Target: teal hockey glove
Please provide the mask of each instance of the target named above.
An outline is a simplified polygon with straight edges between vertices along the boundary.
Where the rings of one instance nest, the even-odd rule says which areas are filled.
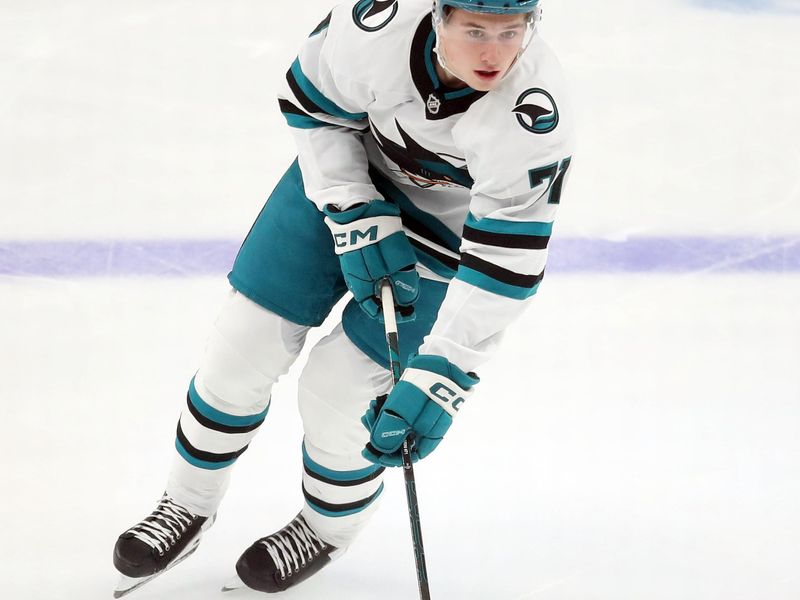
[[[412,461],[422,459],[432,452],[440,442],[452,423],[453,418],[471,393],[471,388],[480,381],[474,373],[466,373],[443,357],[432,355],[416,355],[411,358],[401,378],[389,395],[373,400],[361,422],[370,432],[370,440],[361,455],[372,462],[386,466],[402,466],[401,446],[408,435],[413,435],[413,445],[410,451]]]
[[[402,228],[399,207],[386,201],[377,200],[361,204],[340,212],[333,204],[324,207],[325,221],[332,233],[336,252],[339,258],[346,285],[363,310],[372,317],[382,319],[379,301],[381,280],[387,278],[391,281],[399,322],[413,319],[413,304],[419,296],[419,276],[415,268],[416,256],[412,247]]]

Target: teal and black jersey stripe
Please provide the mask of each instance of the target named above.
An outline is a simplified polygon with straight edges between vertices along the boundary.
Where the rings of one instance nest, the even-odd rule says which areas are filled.
[[[284,99],[279,99],[279,107],[289,126],[299,129],[312,129],[322,127],[335,127],[335,125],[322,121],[311,116],[289,101]]]
[[[402,190],[372,165],[369,166],[369,174],[371,179],[380,193],[389,201],[394,203],[400,208],[403,227],[420,238],[409,237],[409,241],[415,249],[419,261],[435,273],[448,279],[453,277],[458,267],[458,251],[461,241],[459,237],[434,216],[419,209]],[[439,247],[450,251],[454,255],[448,255],[425,243],[427,240]]]
[[[507,297],[521,300],[535,294],[544,275],[544,271],[537,275],[530,275],[520,274],[479,258],[468,253],[462,253],[459,267],[456,278],[486,291]]]
[[[298,58],[294,60],[286,75],[287,82],[295,97],[305,111],[309,113],[323,113],[335,118],[354,121],[359,121],[367,118],[367,113],[351,113],[341,108],[319,91],[303,72]]]
[[[332,12],[329,12],[327,16],[323,19],[311,33],[308,37],[312,37],[324,31],[329,27],[332,16]]]
[[[414,249],[418,260],[435,273],[449,279],[455,275],[459,262],[456,258],[447,255],[436,250],[430,246],[410,236],[409,241]]]
[[[458,259],[454,256],[450,256],[413,237],[409,237],[409,241],[417,252],[418,259],[429,268],[438,274],[449,278],[453,277],[458,266]],[[448,250],[452,244],[451,238],[456,239],[450,231],[445,231],[451,235],[446,239],[437,233],[428,225],[417,217],[418,212],[401,212],[401,220],[404,228],[422,238]],[[408,202],[400,202],[401,211],[416,208]],[[457,252],[457,245],[454,251]]]
[[[470,212],[467,218],[463,231],[463,239],[481,244],[498,247],[523,249],[542,250],[547,248],[552,231],[552,223],[540,222],[517,222],[486,218],[477,220]]]

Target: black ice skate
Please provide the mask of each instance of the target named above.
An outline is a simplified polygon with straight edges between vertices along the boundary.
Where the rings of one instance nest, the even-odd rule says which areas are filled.
[[[140,587],[183,560],[193,553],[199,544],[202,533],[212,525],[215,517],[202,517],[191,513],[165,493],[154,511],[142,521],[119,536],[114,549],[113,563],[122,576],[114,594],[114,598],[119,598]]]
[[[298,515],[294,520],[277,532],[256,541],[242,554],[235,567],[240,580],[235,580],[222,589],[229,592],[243,584],[255,590],[270,593],[281,592],[307,579],[343,553],[346,549],[339,549],[322,541],[308,525],[302,515]]]

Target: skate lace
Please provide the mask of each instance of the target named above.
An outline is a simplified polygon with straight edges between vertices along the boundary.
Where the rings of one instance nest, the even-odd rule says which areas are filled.
[[[265,547],[280,573],[282,580],[303,568],[303,567],[328,546],[306,524],[302,516],[298,516],[280,531],[259,541]]]
[[[143,521],[128,530],[138,539],[155,549],[162,555],[170,549],[187,529],[192,522],[197,517],[178,504],[171,498],[165,494],[154,511]]]

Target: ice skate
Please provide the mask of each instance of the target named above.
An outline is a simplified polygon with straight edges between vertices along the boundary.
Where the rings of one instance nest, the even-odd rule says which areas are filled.
[[[337,548],[324,542],[308,525],[302,515],[298,516],[279,531],[256,541],[244,552],[237,562],[236,569],[239,580],[249,588],[268,593],[280,592],[292,587],[309,578],[333,560],[345,553],[345,548]],[[222,591],[229,591],[238,587],[239,581],[233,580]]]
[[[213,524],[215,516],[209,517],[194,515],[175,501],[165,493],[156,508],[149,516],[120,535],[114,548],[113,563],[122,576],[113,594],[115,598],[119,598],[135,590],[177,564],[193,553],[199,544],[202,533]]]

